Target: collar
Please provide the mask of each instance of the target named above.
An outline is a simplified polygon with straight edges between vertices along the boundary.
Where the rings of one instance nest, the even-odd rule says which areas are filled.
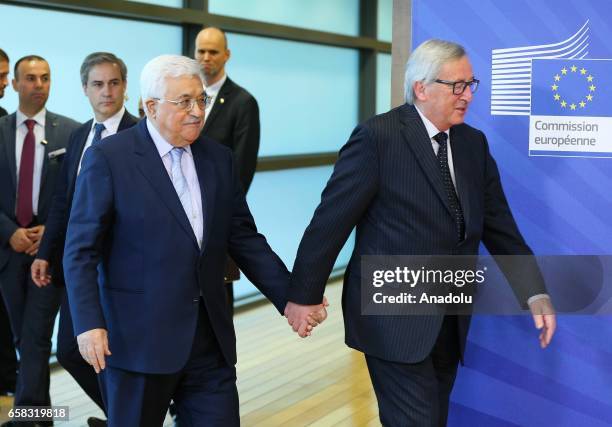
[[[221,88],[227,79],[227,74],[224,74],[222,78],[220,80],[213,84],[207,87],[205,87],[206,94],[209,96],[216,97]]]
[[[166,156],[175,147],[165,140],[165,139],[159,132],[152,122],[147,118],[146,123],[147,128],[159,153],[160,157]],[[188,145],[184,147],[186,153],[188,153],[191,157],[191,147]]]
[[[426,128],[429,137],[431,140],[435,136],[440,132],[434,124],[421,112],[419,108],[415,105],[415,107]],[[450,141],[450,134],[449,130],[447,130],[443,133],[446,133]]]
[[[44,128],[46,123],[46,108],[44,108],[32,117],[27,116],[18,109],[16,112],[16,127],[18,127],[25,122],[25,120],[31,119],[35,120],[37,124],[38,124]]]
[[[103,122],[102,123],[107,131],[111,134],[117,133],[119,125],[123,116],[125,112],[125,107],[122,107],[118,112]],[[97,122],[94,117],[91,128],[92,130]]]

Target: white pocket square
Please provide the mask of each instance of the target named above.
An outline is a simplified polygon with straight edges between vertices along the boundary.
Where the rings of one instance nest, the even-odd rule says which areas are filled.
[[[48,157],[49,159],[53,159],[66,153],[66,148],[62,148],[58,149],[48,153]]]

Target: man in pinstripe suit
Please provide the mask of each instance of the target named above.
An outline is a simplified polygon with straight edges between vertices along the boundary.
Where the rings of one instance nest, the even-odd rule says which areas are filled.
[[[458,364],[462,357],[469,324],[469,316],[432,315],[424,316],[365,316],[361,314],[361,255],[475,255],[481,240],[492,255],[532,255],[531,251],[520,234],[505,197],[495,161],[490,155],[486,138],[482,132],[463,123],[468,106],[478,85],[464,48],[454,43],[431,39],[415,49],[407,63],[405,83],[406,104],[373,118],[358,126],[340,152],[333,174],[322,195],[322,199],[301,241],[294,266],[286,313],[291,324],[303,318],[322,298],[325,285],[339,251],[355,226],[357,230],[355,247],[345,275],[343,301],[347,345],[364,353],[378,402],[381,422],[386,426],[446,426],[450,393],[455,379]],[[537,328],[541,330],[540,343],[543,348],[550,343],[556,324],[554,311],[537,268],[531,284],[521,287],[511,283],[523,306],[531,310]]]

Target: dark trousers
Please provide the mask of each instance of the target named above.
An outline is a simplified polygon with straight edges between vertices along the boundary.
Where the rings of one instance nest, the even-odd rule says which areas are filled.
[[[227,365],[210,325],[204,305],[201,300],[197,328],[190,356],[185,367],[177,373],[164,375],[137,373],[107,366],[103,374],[103,395],[107,409],[109,427],[153,427],[162,426],[171,398],[175,403],[180,427],[211,426],[230,427],[239,426],[239,408],[235,367]]]
[[[15,347],[8,314],[3,299],[1,289],[0,290],[0,395],[8,393],[14,393],[16,384],[17,372],[18,366]]]
[[[57,350],[57,359],[61,366],[74,378],[81,388],[102,410],[106,412],[97,375],[92,367],[82,357],[79,351],[77,340],[74,334],[73,324],[66,291],[64,293],[61,304]]]
[[[63,290],[51,285],[39,289],[31,280],[30,267],[34,258],[25,254],[12,252],[8,263],[0,273],[0,284],[8,313],[14,338],[20,361],[14,402],[16,406],[47,406],[51,404],[49,393],[50,376],[49,361],[51,350],[51,340],[55,318],[57,314]]]
[[[366,355],[366,361],[378,403],[380,420],[383,426],[388,427],[410,426],[421,427],[435,427],[446,426],[448,413],[450,395],[455,379],[460,358],[458,326],[456,316],[445,316],[441,330],[431,353],[425,360],[413,364],[390,362]]]

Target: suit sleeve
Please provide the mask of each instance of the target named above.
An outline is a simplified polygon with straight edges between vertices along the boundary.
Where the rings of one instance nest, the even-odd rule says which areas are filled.
[[[544,281],[532,251],[525,241],[520,232],[514,218],[503,190],[498,169],[495,161],[490,154],[486,138],[483,134],[485,155],[485,197],[484,201],[485,207],[483,233],[482,240],[489,252],[495,257],[496,261],[510,284],[519,302],[523,308],[527,308],[527,301],[530,296],[547,293]]]
[[[257,102],[254,97],[249,96],[246,101],[238,104],[238,108],[237,117],[233,131],[234,138],[233,143],[233,150],[235,159],[240,176],[240,181],[246,194],[249,188],[255,173],[260,140],[260,131],[259,110]]]
[[[71,311],[76,335],[95,328],[105,328],[105,321],[100,302],[97,267],[100,262],[104,237],[110,229],[113,212],[113,190],[111,172],[107,162],[99,147],[91,147],[85,154],[78,179],[67,231],[63,265]]]
[[[15,232],[20,226],[2,211],[0,211],[0,245],[4,246],[9,245],[10,239]]]
[[[230,255],[251,282],[274,304],[278,311],[282,314],[287,303],[286,294],[290,279],[289,272],[283,262],[271,248],[263,235],[258,232],[255,223],[248,206],[239,179],[237,170],[234,165],[233,202],[233,211],[228,249]]]
[[[341,150],[332,175],[321,196],[321,200],[301,240],[294,265],[288,299],[299,304],[319,304],[322,300],[324,289],[337,257],[351,232],[364,215],[371,201],[376,195],[378,189],[379,165],[376,142],[369,129],[361,126],[356,128],[348,142]]]
[[[69,208],[67,198],[67,194],[69,183],[69,172],[70,166],[74,160],[73,157],[76,154],[71,149],[75,143],[73,131],[70,141],[67,154],[62,163],[61,171],[55,186],[52,198],[51,207],[45,225],[45,229],[38,253],[36,257],[47,261],[51,261],[55,252],[59,249],[59,246],[63,243],[67,225],[69,212]]]

